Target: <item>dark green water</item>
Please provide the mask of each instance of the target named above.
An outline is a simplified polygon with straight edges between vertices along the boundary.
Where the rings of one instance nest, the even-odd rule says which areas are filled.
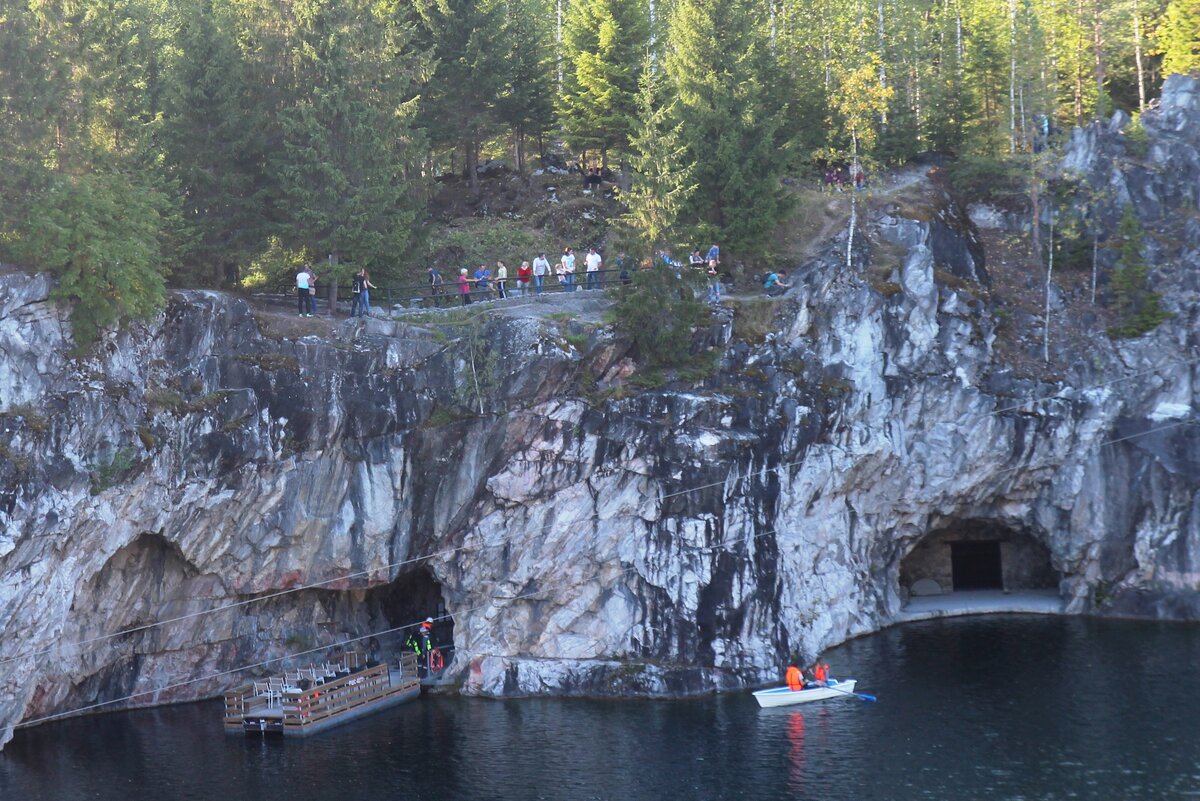
[[[18,733],[0,757],[0,799],[195,799],[235,801],[389,799],[808,799],[838,801],[1095,799],[1105,801],[1200,798],[1200,626],[1034,617],[990,617],[911,624],[849,643],[827,654],[836,676],[859,678],[859,690],[879,696],[876,704],[849,699],[778,710],[760,710],[748,694],[674,702],[425,699],[301,742],[246,740],[221,733],[219,704],[207,703],[66,721]]]

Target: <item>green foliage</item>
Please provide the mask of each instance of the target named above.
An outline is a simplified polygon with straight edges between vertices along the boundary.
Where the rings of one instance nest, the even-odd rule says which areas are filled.
[[[789,199],[780,182],[787,160],[780,155],[787,138],[785,127],[786,99],[779,93],[778,68],[771,55],[770,36],[756,4],[749,0],[678,0],[672,8],[668,31],[673,46],[664,59],[664,72],[677,100],[675,115],[687,153],[686,161],[694,162],[697,191],[692,194],[688,209],[690,218],[696,221],[696,239],[717,238],[726,252],[748,260],[765,254],[769,237],[788,210]]]
[[[266,242],[265,249],[250,260],[241,277],[240,286],[246,289],[261,289],[282,286],[291,286],[302,267],[312,264],[312,254],[306,249],[289,249],[278,236],[272,236]]]
[[[551,56],[554,46],[550,38],[549,19],[540,0],[510,0],[506,5],[505,26],[502,40],[509,47],[505,61],[505,83],[498,101],[497,112],[499,120],[510,128],[514,139],[518,170],[524,170],[525,137],[534,136],[541,140],[544,133],[552,128],[555,117]]]
[[[327,259],[328,279],[345,279],[360,266],[382,276],[395,269],[395,258],[408,249],[411,233],[423,208],[423,189],[419,181],[408,179],[399,165],[419,156],[421,140],[412,123],[418,107],[412,99],[420,66],[395,55],[412,46],[409,31],[371,0],[296,0],[293,11],[297,15],[291,77],[296,94],[280,115],[283,140],[273,162],[283,199],[283,238]]]
[[[948,168],[950,186],[967,200],[993,203],[1001,205],[1009,204],[1016,198],[1024,196],[1028,174],[1028,166],[1023,159],[982,155],[964,155],[953,161]]]
[[[1132,121],[1124,128],[1125,144],[1130,154],[1136,158],[1143,159],[1147,156],[1149,149],[1149,143],[1147,131],[1142,123],[1140,114],[1134,114]]]
[[[35,268],[47,270],[59,280],[53,297],[72,303],[71,317],[77,350],[81,353],[99,337],[101,330],[127,318],[148,319],[162,306],[164,299],[163,263],[159,239],[163,226],[160,211],[166,201],[154,189],[138,185],[120,173],[94,173],[76,177],[64,175],[52,175],[45,189],[30,202],[28,219],[14,232],[16,256]]]
[[[122,448],[115,451],[106,458],[102,458],[94,464],[91,474],[91,494],[96,495],[116,485],[140,464],[134,451],[129,448]]]
[[[268,222],[267,196],[272,184],[263,167],[267,161],[268,110],[260,103],[248,58],[237,47],[235,19],[227,1],[180,3],[176,47],[168,50],[162,101],[165,107],[162,131],[165,170],[178,185],[183,233],[180,259],[172,269],[173,281],[187,285],[221,286],[237,279],[237,267],[262,250]]]
[[[1117,321],[1109,330],[1114,337],[1136,337],[1148,332],[1171,316],[1161,308],[1160,296],[1152,290],[1149,283],[1147,266],[1142,255],[1144,232],[1132,208],[1127,206],[1118,228],[1119,256],[1112,273],[1111,282]]]
[[[434,144],[462,147],[463,160],[473,185],[477,183],[477,169],[482,145],[498,127],[496,116],[497,106],[510,74],[505,61],[510,43],[506,38],[503,3],[499,0],[413,0],[412,9],[416,19],[417,37],[413,43],[433,55],[434,63],[421,89],[420,120]]]
[[[516,268],[522,260],[532,261],[537,252],[545,252],[552,261],[558,249],[558,241],[550,235],[526,227],[515,221],[501,219],[487,218],[458,221],[451,227],[439,228],[425,244],[426,261],[443,269],[442,276],[449,286],[455,277],[445,270],[461,266],[473,269],[486,262],[492,270],[497,259],[504,261],[509,268],[510,279],[514,278]]]
[[[635,0],[576,0],[569,5],[564,27],[564,74],[563,91],[559,98],[559,114],[568,140],[578,148],[599,150],[606,158],[609,151],[625,149],[637,125],[639,81],[643,70],[649,38],[649,21],[644,4]]]
[[[1162,55],[1161,69],[1164,75],[1175,73],[1187,73],[1200,69],[1200,0],[1173,0],[1167,7],[1157,34],[1159,51]]]
[[[618,287],[613,316],[617,329],[631,340],[639,360],[648,367],[661,368],[678,366],[689,362],[692,332],[705,316],[706,308],[696,297],[697,287],[689,277],[679,281],[670,270],[643,270],[637,272],[631,285]]]
[[[675,106],[659,102],[659,80],[648,65],[644,70],[638,101],[638,126],[630,144],[635,154],[632,160],[632,189],[624,196],[629,212],[625,222],[643,253],[652,254],[667,243],[687,202],[697,188],[692,179],[695,169],[694,163],[688,162],[687,148],[681,144],[681,127],[680,123],[670,124]]]

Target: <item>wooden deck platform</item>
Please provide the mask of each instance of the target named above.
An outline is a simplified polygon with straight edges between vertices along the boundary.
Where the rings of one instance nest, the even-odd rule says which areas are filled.
[[[307,736],[412,699],[421,694],[415,654],[408,653],[391,662],[363,665],[360,655],[352,653],[340,664],[316,666],[244,685],[227,691],[224,696],[224,727],[227,733],[248,734],[281,734],[285,736]]]

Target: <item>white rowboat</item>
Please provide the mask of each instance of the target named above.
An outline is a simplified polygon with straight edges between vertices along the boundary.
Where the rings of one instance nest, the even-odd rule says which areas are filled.
[[[829,699],[853,697],[853,691],[856,683],[856,679],[839,680],[829,679],[829,686],[795,691],[785,686],[755,691],[753,695],[761,707],[776,707]]]

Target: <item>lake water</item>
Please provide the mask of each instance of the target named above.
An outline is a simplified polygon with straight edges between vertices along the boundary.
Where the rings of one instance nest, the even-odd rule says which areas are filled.
[[[1096,799],[1102,801],[1200,798],[1200,625],[1040,617],[976,617],[908,624],[848,643],[826,654],[835,676],[859,678],[858,690],[878,696],[877,704],[849,698],[788,709],[760,710],[748,693],[679,701],[489,700],[429,697],[303,741],[246,739],[222,734],[218,702],[74,719],[19,732],[0,757],[0,800],[201,799],[208,801],[475,799],[807,799],[837,801]]]

